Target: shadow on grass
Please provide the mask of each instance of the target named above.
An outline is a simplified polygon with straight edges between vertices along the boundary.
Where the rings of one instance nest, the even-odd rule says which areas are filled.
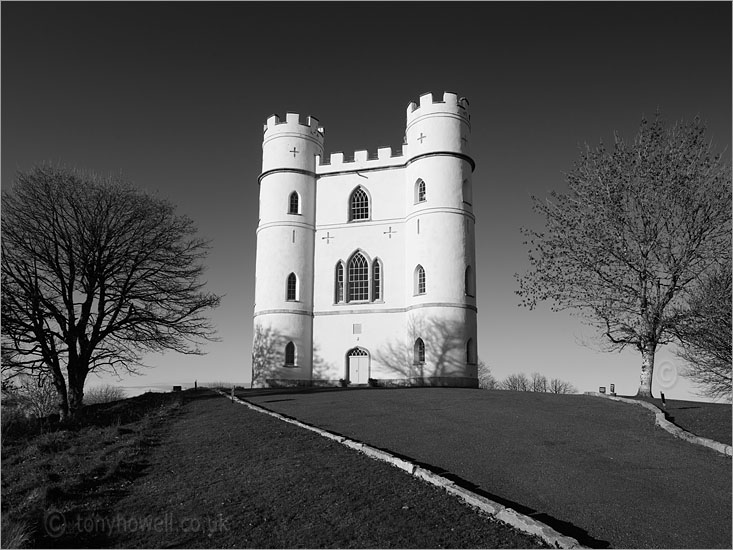
[[[327,430],[333,434],[381,450],[403,460],[408,461],[424,469],[448,479],[457,485],[470,491],[530,517],[547,525],[564,535],[575,538],[581,545],[591,548],[610,548],[610,542],[592,537],[587,531],[567,522],[557,519],[550,515],[489,492],[471,482],[444,469],[418,460],[410,456],[399,453],[387,448],[382,448],[357,440],[352,437],[332,430]],[[297,421],[305,425],[320,429],[322,428],[281,412],[271,411],[287,419]],[[260,403],[249,403],[264,408]],[[382,389],[380,388],[364,388],[368,389]],[[285,400],[273,400],[272,402]]]

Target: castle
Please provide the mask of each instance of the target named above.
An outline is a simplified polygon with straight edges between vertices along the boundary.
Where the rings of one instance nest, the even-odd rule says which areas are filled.
[[[401,153],[393,153],[391,148],[378,148],[376,155],[356,150],[352,161],[339,152],[324,158],[324,130],[313,116],[301,123],[299,115],[288,113],[284,122],[276,114],[268,118],[264,127],[262,172],[259,178],[260,193],[254,316],[253,386],[330,385],[343,384],[477,386],[477,311],[475,293],[475,218],[472,208],[472,175],[475,165],[469,153],[470,123],[466,99],[446,92],[440,101],[427,93],[407,106],[406,132]]]

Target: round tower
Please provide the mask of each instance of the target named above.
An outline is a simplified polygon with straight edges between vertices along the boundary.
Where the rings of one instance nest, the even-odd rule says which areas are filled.
[[[415,350],[424,345],[424,371],[430,383],[477,386],[477,352],[475,278],[476,273],[474,228],[475,220],[472,209],[472,175],[475,165],[470,155],[470,118],[467,111],[468,101],[446,91],[441,100],[429,94],[421,96],[418,104],[410,103],[407,109],[405,157],[406,233],[406,280],[409,332],[408,339],[423,340],[415,344]]]
[[[313,317],[313,282],[316,182],[316,155],[323,155],[324,134],[315,118],[310,117],[301,125],[298,114],[288,113],[284,122],[275,115],[268,118],[264,128],[262,173],[259,178],[260,196],[257,234],[253,361],[253,384],[258,386],[304,383],[311,380],[312,365]]]

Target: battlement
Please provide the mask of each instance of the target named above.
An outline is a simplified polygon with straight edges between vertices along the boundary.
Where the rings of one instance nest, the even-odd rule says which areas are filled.
[[[442,100],[434,99],[431,92],[420,95],[419,100],[419,105],[414,102],[410,102],[406,110],[407,118],[409,119],[420,114],[424,111],[435,112],[439,112],[444,111],[457,113],[465,118],[470,119],[467,109],[468,107],[468,100],[464,97],[458,97],[457,93],[449,92],[444,92]]]
[[[398,166],[404,164],[405,158],[401,149],[393,152],[392,147],[379,147],[375,153],[370,153],[366,150],[355,151],[352,158],[346,158],[343,152],[330,153],[327,160],[318,155],[316,157],[317,172],[320,174],[333,172],[387,167],[394,166]]]
[[[305,122],[301,122],[299,114],[287,112],[284,122],[276,113],[267,118],[265,125],[263,127],[263,134],[270,130],[278,130],[290,127],[295,127],[296,131],[316,133],[320,134],[321,138],[324,136],[324,129],[320,126],[317,118],[310,116],[306,117]]]

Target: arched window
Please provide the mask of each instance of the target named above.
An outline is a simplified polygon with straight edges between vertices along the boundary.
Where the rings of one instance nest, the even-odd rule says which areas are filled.
[[[297,276],[293,273],[289,273],[287,280],[287,301],[297,301]]]
[[[295,344],[291,341],[285,346],[285,366],[295,366]]]
[[[372,266],[372,301],[381,300],[381,262],[375,259]]]
[[[417,179],[415,186],[415,202],[417,203],[426,201],[426,183],[421,179]]]
[[[293,191],[290,196],[289,201],[289,214],[300,214],[299,205],[299,196],[297,192]]]
[[[463,202],[470,205],[472,204],[472,195],[470,183],[468,179],[464,179],[462,183],[462,188]]]
[[[359,251],[350,260],[348,266],[348,301],[367,301],[369,298],[369,271],[368,262]]]
[[[474,282],[473,271],[470,265],[466,267],[465,274],[465,294],[468,296],[475,296]]]
[[[426,290],[426,279],[425,272],[424,268],[420,265],[418,265],[415,270],[415,294],[419,295],[421,294],[425,294]]]
[[[338,262],[335,272],[335,302],[340,303],[344,301],[344,268],[342,262]]]
[[[351,221],[369,218],[369,198],[365,190],[360,186],[353,191],[350,200],[350,205],[349,220]]]
[[[466,349],[466,355],[467,363],[472,364],[476,364],[476,355],[474,347],[473,339],[469,338],[467,342]]]
[[[425,344],[421,338],[417,338],[414,345],[414,364],[425,364]]]

